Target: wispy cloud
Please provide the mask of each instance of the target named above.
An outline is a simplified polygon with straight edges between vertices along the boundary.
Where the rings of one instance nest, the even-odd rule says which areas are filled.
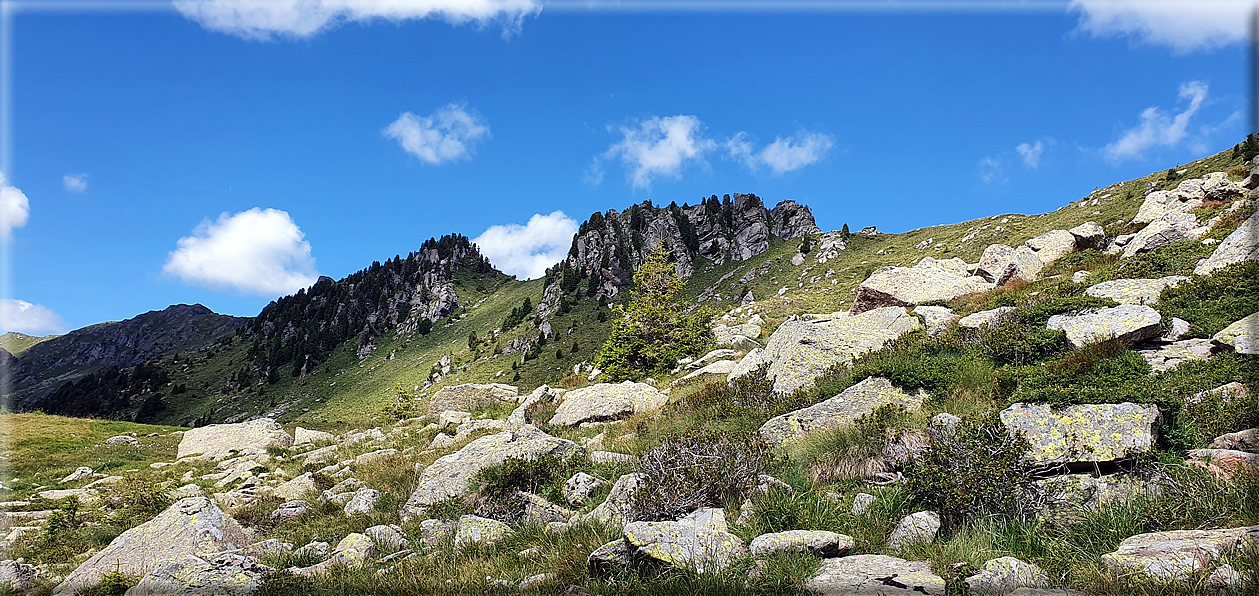
[[[1024,143],[1019,144],[1016,149],[1025,166],[1032,169],[1038,168],[1041,156],[1044,150],[1044,145],[1043,141],[1037,140],[1034,144]]]
[[[533,279],[543,276],[547,268],[565,258],[578,227],[578,223],[559,210],[546,215],[534,214],[525,225],[514,224],[496,225],[490,227],[473,241],[484,255],[496,266],[503,271],[523,279]]]
[[[85,193],[88,187],[88,178],[87,174],[82,173],[73,175],[69,174],[63,176],[63,187],[68,191],[78,193]]]
[[[10,241],[13,230],[25,226],[28,220],[30,209],[28,198],[21,190],[9,184],[1,171],[0,173],[0,241]]]
[[[791,137],[777,137],[775,141],[757,150],[748,133],[740,132],[726,142],[725,146],[730,156],[755,171],[767,166],[773,174],[779,175],[800,169],[821,160],[834,145],[834,138],[829,134],[801,130]]]
[[[176,249],[169,254],[163,272],[177,277],[186,283],[268,297],[291,293],[318,281],[310,244],[305,240],[303,233],[286,211],[255,208],[231,215],[223,212],[215,222],[205,221],[196,228],[192,235],[178,240]]]
[[[470,157],[476,144],[490,136],[488,121],[464,104],[452,103],[438,109],[428,116],[419,116],[407,111],[383,130],[383,136],[397,141],[404,150],[429,164],[438,165]]]
[[[979,178],[984,184],[993,185],[999,185],[1008,182],[1008,178],[1005,174],[1003,165],[1000,158],[992,157],[987,157],[980,159],[977,165]]]
[[[602,164],[604,160],[620,159],[627,172],[627,178],[635,188],[648,188],[655,178],[663,176],[675,178],[679,177],[684,166],[689,163],[703,163],[705,154],[716,148],[717,144],[704,135],[702,123],[695,115],[676,115],[664,117],[655,116],[639,122],[634,126],[620,128],[621,140],[613,144],[595,162],[587,172],[587,182],[597,183],[602,181]]]
[[[208,29],[252,40],[269,40],[276,37],[291,38],[307,38],[350,22],[362,23],[380,20],[396,22],[420,19],[435,19],[458,25],[471,23],[480,26],[500,23],[506,35],[519,31],[524,19],[538,13],[542,7],[537,0],[174,0],[174,6],[181,14]]]
[[[16,299],[0,299],[0,332],[17,332],[37,336],[64,333],[67,325],[59,314],[44,306]]]
[[[1135,127],[1126,131],[1119,139],[1103,148],[1103,154],[1111,161],[1118,161],[1141,158],[1148,149],[1155,147],[1175,147],[1186,138],[1191,120],[1198,112],[1208,95],[1208,85],[1199,81],[1190,81],[1180,85],[1179,96],[1181,101],[1187,103],[1183,110],[1173,115],[1158,107],[1148,107],[1140,114],[1140,123]]]
[[[1178,52],[1205,51],[1245,41],[1247,15],[1254,6],[1253,0],[1072,0],[1067,10],[1079,14],[1079,30],[1097,37],[1129,37],[1145,43],[1167,46]]]

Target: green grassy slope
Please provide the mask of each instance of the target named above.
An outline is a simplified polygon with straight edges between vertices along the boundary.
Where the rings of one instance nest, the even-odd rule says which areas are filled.
[[[8,332],[0,336],[0,348],[5,350],[16,356],[20,356],[29,348],[41,342],[59,337],[58,335],[51,335],[39,337],[29,335],[17,332]]]

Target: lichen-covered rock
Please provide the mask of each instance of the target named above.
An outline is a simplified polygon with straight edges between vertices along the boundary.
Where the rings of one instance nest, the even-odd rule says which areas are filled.
[[[834,532],[815,530],[790,530],[782,532],[763,534],[753,539],[749,546],[750,553],[754,556],[764,556],[783,551],[807,552],[817,557],[824,558],[843,556],[855,545],[852,537]]]
[[[845,557],[824,559],[815,575],[804,584],[805,591],[820,596],[848,596],[852,595],[893,596],[901,595],[908,596],[945,596],[946,584],[943,578],[932,573],[929,562],[910,561],[886,555],[854,555]]]
[[[295,428],[294,435],[294,446],[324,442],[331,442],[335,440],[335,436],[331,433],[303,428],[299,426]]]
[[[915,314],[921,316],[924,322],[928,335],[935,336],[945,332],[954,323],[960,318],[952,310],[947,307],[941,306],[917,306],[911,311]]]
[[[382,496],[381,491],[374,489],[361,489],[354,492],[343,508],[345,515],[349,516],[364,515],[374,511],[376,504]]]
[[[729,532],[729,527],[725,517],[724,509],[713,507],[702,507],[677,519],[678,523],[684,523],[701,526],[714,530],[724,532]]]
[[[1146,344],[1138,347],[1136,351],[1150,366],[1153,372],[1161,372],[1172,369],[1188,361],[1205,361],[1211,357],[1213,349],[1211,340],[1201,339],[1191,339],[1174,342]]]
[[[606,500],[590,512],[581,517],[585,521],[593,521],[609,525],[618,525],[623,526],[630,520],[630,516],[633,496],[646,481],[648,476],[640,473],[630,473],[622,476],[615,481]]]
[[[1139,224],[1148,224],[1169,213],[1187,213],[1202,206],[1204,197],[1201,187],[1201,179],[1191,179],[1182,181],[1175,189],[1163,191],[1156,191],[1148,193],[1132,222]]]
[[[0,589],[6,589],[21,592],[32,589],[40,573],[35,566],[12,560],[2,560],[0,564]]]
[[[306,515],[311,509],[310,503],[304,500],[294,500],[283,503],[278,507],[269,515],[269,519],[280,522],[285,522],[298,519]]]
[[[214,459],[223,459],[247,449],[263,451],[270,447],[290,447],[293,443],[293,438],[274,420],[266,417],[246,422],[234,424],[220,424],[190,429],[184,433],[178,446],[177,457],[181,458],[199,454],[204,457]]]
[[[1197,275],[1209,275],[1220,269],[1232,264],[1244,261],[1259,261],[1259,211],[1255,212],[1240,226],[1226,237],[1209,257],[1199,262],[1193,271]]]
[[[1139,573],[1162,580],[1187,578],[1191,575],[1208,569],[1222,554],[1243,546],[1259,544],[1259,525],[1253,526],[1214,530],[1182,530],[1141,534],[1124,539],[1115,552],[1102,555],[1102,561],[1109,569],[1122,573]]]
[[[496,520],[470,515],[465,515],[460,517],[455,533],[454,544],[458,546],[466,546],[476,544],[489,546],[514,533],[508,524]]]
[[[882,348],[885,344],[907,333],[922,328],[921,321],[902,307],[889,307],[871,310],[857,315],[838,313],[830,316],[788,319],[770,337],[764,350],[757,357],[763,362],[768,362],[767,377],[774,381],[773,388],[775,392],[788,393],[809,385],[835,365],[847,363],[859,355]],[[736,378],[736,373],[746,368],[741,361],[738,370],[731,373],[731,379]]]
[[[446,520],[428,519],[420,522],[421,540],[426,546],[435,547],[447,540],[453,538],[454,534],[458,527],[458,522],[454,520]]]
[[[517,427],[529,424],[539,424],[545,422],[544,420],[534,420],[529,417],[529,412],[537,403],[554,403],[562,394],[564,390],[555,390],[546,385],[541,385],[531,392],[507,418],[508,427]]]
[[[731,371],[727,377],[728,381],[733,382],[734,379],[747,375],[766,363],[764,356],[764,348],[757,347],[750,350],[736,365]]]
[[[879,377],[869,377],[831,398],[808,407],[773,418],[760,427],[760,434],[770,444],[779,444],[799,438],[813,431],[831,429],[850,424],[858,418],[884,405],[895,404],[914,410],[921,408],[923,395],[910,395],[893,386],[889,380]]]
[[[299,576],[313,576],[323,574],[336,567],[354,567],[363,565],[376,556],[378,551],[372,539],[362,533],[350,533],[339,542],[328,559],[322,562],[303,568],[290,568],[289,571]]]
[[[1108,298],[1120,304],[1142,304],[1152,306],[1156,304],[1162,291],[1168,287],[1173,287],[1189,280],[1184,276],[1166,276],[1161,278],[1151,279],[1120,279],[1103,282],[1090,287],[1084,291],[1086,295],[1101,298]]]
[[[601,546],[590,554],[587,562],[589,571],[592,576],[601,577],[609,575],[620,569],[626,568],[632,564],[630,556],[628,543],[623,537],[612,541]]]
[[[1041,262],[1047,265],[1061,257],[1076,250],[1076,236],[1071,232],[1064,230],[1052,230],[1024,242],[1024,246],[1032,249]]]
[[[712,327],[712,331],[717,345],[741,345],[747,342],[747,340],[754,340],[758,338],[762,332],[761,326],[751,322],[734,325],[728,325],[720,324]]]
[[[408,547],[408,542],[400,527],[393,525],[375,525],[364,530],[364,534],[370,538],[378,548],[390,551],[396,551],[404,549]]]
[[[894,529],[888,539],[888,546],[893,549],[898,549],[917,542],[933,542],[941,526],[940,516],[934,511],[921,511],[903,517]]]
[[[567,522],[575,516],[576,512],[552,503],[544,497],[531,493],[521,491],[516,494],[524,503],[523,521],[527,523],[545,524],[551,522]]]
[[[1161,216],[1136,233],[1123,247],[1122,257],[1128,258],[1184,240],[1197,239],[1209,229],[1200,223],[1193,213],[1171,212]]]
[[[232,553],[222,553],[213,555],[186,555],[161,561],[146,573],[136,585],[126,591],[126,596],[183,595],[247,596],[253,594],[262,583],[264,577],[275,570],[260,564],[248,557]]]
[[[708,527],[688,523],[663,521],[665,522],[634,522],[627,525],[624,530],[625,539],[628,545],[631,559],[637,562],[648,559],[677,568],[694,569],[700,573],[720,572],[731,563],[747,554],[747,550],[741,539],[731,533],[714,530]]]
[[[1217,449],[1196,449],[1188,452],[1188,464],[1203,468],[1209,471],[1218,478],[1230,480],[1239,475],[1259,475],[1259,454],[1245,452],[1239,450]]]
[[[1115,307],[1086,309],[1074,313],[1054,315],[1048,319],[1047,328],[1053,330],[1062,330],[1066,334],[1068,342],[1073,349],[1114,339],[1129,343],[1134,343],[1158,337],[1162,331],[1162,316],[1150,306],[1128,304]]]
[[[1045,264],[1032,248],[1025,246],[1015,248],[1002,244],[992,244],[985,249],[979,261],[975,275],[999,286],[1004,285],[1012,280],[1034,281]]]
[[[1075,247],[1081,250],[1090,249],[1103,249],[1105,240],[1105,231],[1099,224],[1090,221],[1070,229],[1069,231],[1075,238]]]
[[[73,472],[60,480],[61,484],[78,481],[93,476],[94,472],[92,468],[83,466],[85,467],[79,467]]]
[[[440,388],[431,398],[429,406],[429,413],[435,415],[446,410],[471,411],[477,408],[488,406],[500,402],[518,402],[519,391],[516,386],[494,383],[492,384],[464,384]]]
[[[242,527],[206,497],[192,497],[178,501],[151,520],[124,532],[74,570],[53,592],[57,596],[68,595],[99,583],[103,574],[114,571],[134,576],[143,576],[161,560],[188,555],[201,555],[242,548],[251,542]]]
[[[1259,311],[1231,324],[1212,337],[1212,341],[1218,344],[1231,346],[1239,354],[1259,354]]]
[[[571,441],[551,436],[533,426],[526,425],[520,428],[478,438],[454,453],[441,457],[422,472],[417,487],[403,507],[401,513],[403,522],[418,518],[433,504],[450,497],[460,495],[467,490],[469,481],[483,469],[498,465],[510,458],[531,459],[550,454],[565,459],[579,452],[581,448]]]
[[[674,381],[670,386],[677,386],[702,377],[714,375],[719,375],[723,377],[728,377],[730,373],[734,372],[739,364],[730,360],[722,360],[710,363]]]
[[[1259,449],[1259,428],[1252,428],[1236,432],[1228,433],[1217,437],[1211,442],[1211,447],[1215,449],[1233,450],[1242,451]]]
[[[994,328],[1012,312],[1016,309],[1015,308],[1006,306],[976,312],[961,318],[958,322],[959,327],[974,329],[978,329],[984,327]]]
[[[863,515],[877,499],[874,495],[867,493],[858,493],[853,500],[851,511],[853,515],[858,516]]]
[[[1148,494],[1157,494],[1161,490],[1159,482],[1125,474],[1104,475],[1099,477],[1091,473],[1059,475],[1036,481],[1036,485],[1045,497],[1046,503],[1039,516],[1061,526],[1078,522],[1086,511],[1097,510],[1100,506],[1110,503],[1122,502]]]
[[[857,314],[874,309],[892,306],[910,306],[938,300],[949,300],[966,294],[991,290],[995,285],[981,277],[969,275],[965,262],[957,258],[945,261],[939,261],[930,257],[925,257],[913,267],[886,267],[875,271],[860,285],[851,312]]]
[[[1047,573],[1039,567],[1012,557],[1007,556],[990,560],[984,563],[978,572],[966,578],[965,582],[969,589],[970,594],[977,596],[986,595],[1004,596],[1021,587],[1041,588],[1049,585],[1050,579]]]
[[[620,383],[600,383],[566,393],[558,409],[548,424],[572,426],[586,422],[608,421],[617,420],[639,413],[657,410],[668,402],[668,396],[661,393],[654,387],[645,383],[626,382]]]
[[[1071,405],[1056,409],[1050,405],[1017,403],[1000,412],[1000,419],[1009,431],[1022,433],[1031,445],[1027,457],[1040,464],[1084,465],[1091,468],[1092,463],[1109,463],[1152,451],[1157,439],[1161,418],[1157,405],[1124,402],[1117,404],[1089,404]]]
[[[607,482],[599,478],[584,472],[578,472],[567,480],[562,490],[563,496],[570,504],[579,505],[583,503],[598,489],[607,484]]]
[[[308,495],[318,492],[318,487],[311,472],[306,472],[286,482],[275,488],[273,493],[276,497],[287,500],[294,501],[301,499]]]

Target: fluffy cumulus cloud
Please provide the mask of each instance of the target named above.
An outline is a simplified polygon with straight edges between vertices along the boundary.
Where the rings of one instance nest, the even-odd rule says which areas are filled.
[[[68,174],[63,176],[63,187],[68,191],[78,193],[82,193],[86,192],[88,185],[87,174]]]
[[[717,147],[715,142],[705,137],[702,123],[697,117],[690,115],[676,115],[664,117],[654,116],[629,127],[620,127],[621,140],[614,144],[595,162],[587,173],[587,181],[594,183],[602,180],[602,160],[620,159],[627,172],[627,178],[635,188],[648,188],[655,178],[663,176],[675,178],[680,177],[682,168],[689,163],[703,163],[705,154]]]
[[[774,142],[757,149],[747,133],[740,132],[726,142],[725,146],[731,157],[742,162],[754,171],[766,166],[775,176],[797,170],[817,162],[834,146],[834,138],[828,134],[816,132],[801,131],[791,137],[777,137]]]
[[[1033,169],[1037,168],[1044,150],[1044,145],[1043,141],[1038,140],[1034,143],[1022,143],[1017,146],[1016,150],[1026,167]]]
[[[13,331],[38,336],[63,333],[66,329],[66,325],[62,318],[55,312],[46,307],[21,300],[11,299],[0,299],[0,331],[7,332]]]
[[[573,236],[578,231],[578,223],[559,210],[546,215],[534,214],[525,225],[513,224],[491,226],[482,234],[473,240],[483,254],[499,269],[523,279],[541,278],[547,268],[565,258],[571,245]]]
[[[469,157],[477,143],[490,136],[490,129],[486,120],[465,105],[453,103],[437,110],[429,116],[417,116],[409,111],[404,113],[382,131],[385,137],[396,141],[406,151],[428,164],[437,165]]]
[[[1127,36],[1148,43],[1167,46],[1178,52],[1207,50],[1245,41],[1247,16],[1254,7],[1253,0],[1072,0],[1068,9],[1079,14],[1079,30],[1100,37]]]
[[[303,233],[286,211],[256,208],[231,215],[224,213],[214,222],[205,221],[195,229],[192,235],[178,240],[176,249],[170,253],[162,271],[188,283],[218,289],[228,289],[247,294],[269,297],[291,293],[318,281],[310,244],[305,240]]]
[[[1147,150],[1156,147],[1175,147],[1186,138],[1192,118],[1196,115],[1208,95],[1208,85],[1199,81],[1191,81],[1181,84],[1179,91],[1179,97],[1184,106],[1180,112],[1172,114],[1158,107],[1150,107],[1141,112],[1139,125],[1123,133],[1118,140],[1106,146],[1103,150],[1104,155],[1112,161],[1141,158]]]
[[[28,198],[21,190],[8,184],[2,172],[0,175],[0,241],[10,241],[14,229],[24,227],[28,220],[30,208]]]
[[[368,22],[379,20],[398,22],[417,19],[439,19],[456,25],[468,23],[479,25],[501,24],[506,35],[519,30],[524,18],[535,14],[541,9],[538,0],[174,0],[174,6],[181,14],[209,29],[253,40],[268,40],[276,37],[307,38],[348,22]]]

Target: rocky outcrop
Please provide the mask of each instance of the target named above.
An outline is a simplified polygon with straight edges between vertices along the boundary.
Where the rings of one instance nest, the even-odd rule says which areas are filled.
[[[647,482],[647,476],[640,473],[632,473],[620,477],[613,485],[606,500],[589,513],[582,516],[583,520],[593,521],[604,524],[624,526],[631,518],[632,502],[634,495]]]
[[[1125,258],[1166,246],[1179,241],[1197,239],[1209,230],[1209,226],[1201,224],[1194,214],[1176,211],[1172,211],[1159,217],[1134,234],[1122,247],[1122,254]]]
[[[1122,305],[1115,307],[1086,309],[1073,313],[1054,315],[1048,319],[1047,329],[1064,331],[1070,346],[1076,348],[1111,340],[1117,340],[1127,343],[1134,343],[1158,337],[1162,332],[1162,317],[1155,309],[1143,305]]]
[[[1121,279],[1103,282],[1090,287],[1085,290],[1085,294],[1093,297],[1110,299],[1119,304],[1132,304],[1152,306],[1156,304],[1162,291],[1166,288],[1176,286],[1190,279],[1184,276],[1166,276],[1158,279]]]
[[[1031,247],[1023,246],[1015,248],[1002,244],[995,244],[987,247],[980,258],[976,271],[976,275],[998,286],[1004,285],[1012,280],[1034,281],[1045,264]]]
[[[1125,403],[1116,404],[1087,404],[1066,406],[1058,409],[1048,405],[1017,403],[1000,412],[1000,419],[1009,431],[1021,433],[1031,445],[1027,457],[1042,465],[1060,464],[1091,469],[1093,464],[1107,464],[1152,451],[1157,440],[1161,419],[1158,407],[1151,404]]]
[[[706,526],[683,522],[632,522],[623,529],[631,560],[638,562],[649,560],[668,566],[685,569],[694,569],[700,573],[719,573],[736,560],[747,555],[747,550],[742,540],[732,534]]]
[[[1205,200],[1222,201],[1230,200],[1243,195],[1243,188],[1238,184],[1230,182],[1225,172],[1212,172],[1200,178],[1182,180],[1175,189],[1151,192],[1147,194],[1132,223],[1150,223],[1168,214],[1181,213],[1188,213],[1203,206]]]
[[[137,585],[127,590],[126,596],[148,596],[160,594],[213,594],[223,596],[248,596],[253,594],[261,584],[265,576],[275,570],[248,557],[232,553],[201,556],[188,555],[163,561],[157,564],[142,577]]]
[[[846,557],[825,559],[813,577],[806,581],[804,587],[809,593],[824,596],[874,595],[883,596],[944,596],[946,592],[945,580],[932,572],[929,562],[910,561],[886,555],[855,555]]]
[[[1213,336],[1212,341],[1217,344],[1230,346],[1239,354],[1259,354],[1259,311],[1233,323]]]
[[[1259,525],[1217,530],[1185,530],[1140,534],[1123,540],[1116,551],[1101,556],[1102,562],[1111,570],[1121,573],[1137,573],[1161,580],[1185,579],[1192,575],[1211,568],[1221,555],[1246,545],[1259,544]]]
[[[668,402],[668,396],[661,393],[651,385],[627,381],[619,384],[602,383],[571,391],[565,394],[561,403],[549,424],[555,425],[572,426],[587,422],[596,422],[617,420],[639,413],[657,410]]]
[[[841,313],[825,316],[807,316],[787,320],[771,335],[764,350],[750,352],[731,375],[731,379],[764,363],[768,364],[767,375],[774,383],[773,388],[775,392],[788,393],[810,384],[835,365],[849,362],[859,355],[882,348],[886,343],[909,332],[922,328],[922,323],[902,307],[885,307],[853,315]]]
[[[163,560],[189,555],[202,555],[245,547],[251,542],[243,528],[206,497],[192,497],[178,501],[151,520],[124,532],[74,570],[54,591],[56,596],[69,595],[99,583],[103,574],[114,571],[133,576],[143,576]]]
[[[268,447],[290,447],[293,443],[293,438],[275,421],[266,417],[242,423],[212,425],[191,429],[185,432],[178,446],[177,458],[181,458],[199,454],[203,457],[213,459],[221,459],[250,450],[264,453]]]
[[[873,309],[892,306],[912,306],[930,301],[950,300],[966,294],[991,290],[995,285],[984,278],[970,275],[965,262],[957,258],[942,261],[926,256],[920,262],[912,267],[886,267],[875,271],[860,285],[851,310],[854,315]]]
[[[456,452],[439,458],[421,473],[417,487],[402,508],[401,517],[404,522],[414,519],[421,519],[427,508],[433,504],[450,497],[460,495],[467,490],[469,481],[483,469],[501,464],[509,458],[530,459],[546,455],[552,455],[565,459],[579,452],[580,447],[571,441],[554,437],[532,426],[525,426],[515,430],[509,430],[476,439]]]
[[[920,409],[923,399],[922,395],[912,396],[893,386],[886,378],[869,377],[831,398],[808,407],[773,418],[760,427],[759,433],[770,444],[779,444],[799,438],[811,432],[836,428],[846,425],[884,405],[894,404],[903,406],[911,410]]]
[[[1229,265],[1244,261],[1259,261],[1259,211],[1255,212],[1240,226],[1225,238],[1209,257],[1199,262],[1193,271],[1195,275],[1208,275]]]
[[[494,383],[492,384],[466,384],[444,387],[438,390],[431,399],[429,406],[429,414],[436,415],[448,410],[469,412],[475,409],[501,402],[515,403],[520,395],[517,387],[503,384]]]
[[[1104,248],[1105,242],[1105,231],[1099,224],[1090,221],[1070,229],[1069,232],[1074,236],[1076,248],[1080,250],[1091,249],[1100,249]]]
[[[514,533],[508,524],[496,520],[470,515],[463,515],[458,521],[454,535],[454,546],[467,546],[476,544],[488,546],[492,545]]]
[[[1059,258],[1076,250],[1076,236],[1071,232],[1063,230],[1052,230],[1024,242],[1024,246],[1034,250],[1036,256],[1043,264],[1048,265]]]

